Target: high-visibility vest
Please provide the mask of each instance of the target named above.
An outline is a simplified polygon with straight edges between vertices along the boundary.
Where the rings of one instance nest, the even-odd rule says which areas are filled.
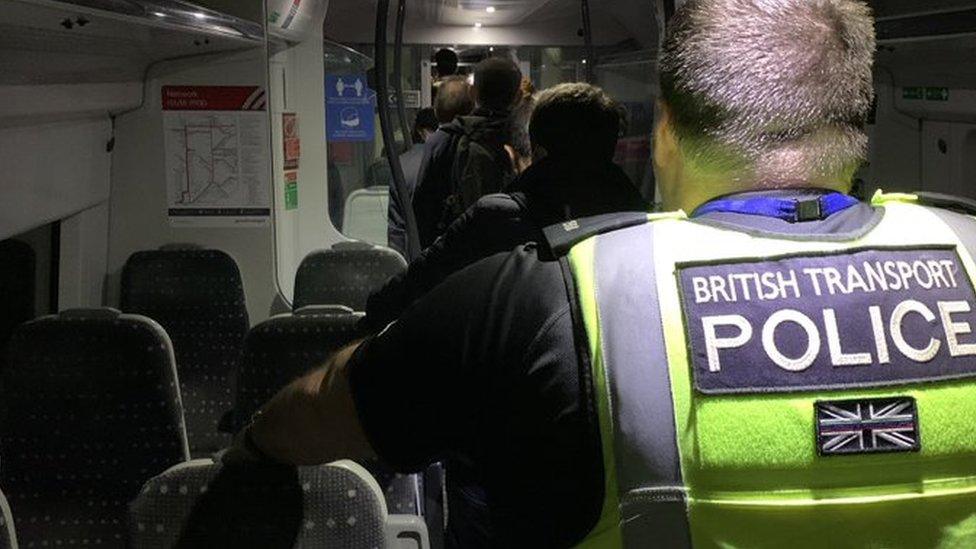
[[[589,350],[591,382],[601,433],[605,496],[600,519],[581,547],[976,547],[976,332],[976,297],[973,292],[976,219],[914,204],[912,195],[878,195],[874,198],[875,219],[858,234],[804,237],[771,235],[688,220],[683,213],[650,215],[647,223],[593,237],[573,246],[568,255]]]

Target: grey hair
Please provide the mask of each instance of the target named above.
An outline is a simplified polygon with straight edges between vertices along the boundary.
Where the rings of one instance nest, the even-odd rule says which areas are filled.
[[[817,180],[849,176],[866,157],[867,139],[863,127],[873,101],[872,68],[875,46],[875,34],[871,9],[860,0],[689,0],[674,14],[659,59],[662,98],[672,115],[673,125],[683,151],[695,163],[739,170],[761,185],[795,185]]]

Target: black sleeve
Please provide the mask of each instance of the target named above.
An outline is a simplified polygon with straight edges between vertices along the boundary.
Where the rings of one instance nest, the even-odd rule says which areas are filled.
[[[400,253],[404,258],[408,257],[406,251],[406,224],[404,212],[404,201],[400,195],[398,186],[392,183],[389,188],[390,197],[388,211],[388,246]]]
[[[397,321],[361,345],[350,363],[351,386],[358,415],[371,444],[385,462],[403,472],[417,471],[432,462],[459,455],[482,471],[492,507],[492,522],[507,526],[495,534],[518,541],[537,539],[543,546],[576,542],[597,519],[602,498],[602,463],[595,415],[591,412],[575,344],[570,302],[559,263],[539,261],[533,244],[484,259],[455,274],[410,306]]]
[[[470,208],[449,227],[447,231],[411,263],[407,271],[393,278],[381,289],[370,296],[367,302],[364,326],[370,331],[378,331],[400,316],[408,305],[428,292],[451,274],[480,259],[501,252],[511,250],[514,246],[536,240],[538,236],[534,227],[524,216],[521,207],[510,196],[499,194],[484,197]]]

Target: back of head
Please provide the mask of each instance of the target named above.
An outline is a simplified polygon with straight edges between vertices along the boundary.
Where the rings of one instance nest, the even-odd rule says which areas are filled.
[[[470,86],[464,76],[453,76],[443,80],[438,88],[434,106],[437,120],[441,124],[448,124],[457,117],[469,114],[474,108],[474,103],[471,94]]]
[[[428,107],[419,110],[416,114],[413,129],[413,142],[417,144],[424,142],[424,130],[431,133],[437,130],[439,123],[433,108]]]
[[[873,99],[872,72],[875,37],[870,7],[858,0],[688,0],[672,18],[659,63],[662,98],[671,116],[672,125],[686,163],[703,170],[727,173],[742,186],[828,186],[839,183],[846,184],[866,154],[867,140],[863,127]]]
[[[477,95],[478,106],[497,112],[506,112],[511,108],[520,95],[522,76],[518,66],[510,59],[499,57],[492,57],[481,61],[474,69],[474,85]]]
[[[446,48],[442,48],[433,55],[438,77],[448,77],[457,73],[459,63],[459,59],[457,53],[450,49]]]
[[[621,127],[622,111],[618,104],[600,88],[584,83],[564,83],[545,90],[539,94],[531,117],[530,134],[533,147],[545,149],[546,156],[565,159],[609,161],[613,157]]]

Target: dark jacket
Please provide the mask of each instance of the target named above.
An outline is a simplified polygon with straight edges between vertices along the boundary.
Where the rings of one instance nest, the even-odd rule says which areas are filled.
[[[404,175],[407,197],[401,197],[398,186],[391,183],[389,187],[390,197],[388,212],[388,246],[409,259],[409,254],[407,248],[407,233],[405,208],[410,206],[417,183],[420,168],[425,154],[426,148],[424,144],[414,144],[409,150],[399,156]]]
[[[450,223],[445,223],[445,204],[458,186],[454,166],[458,145],[463,135],[473,127],[482,126],[491,128],[495,132],[504,132],[507,127],[507,113],[496,113],[478,108],[469,117],[459,117],[439,129],[425,150],[425,156],[418,175],[416,187],[412,202],[416,219],[421,248],[426,248],[445,232]],[[505,183],[500,181],[495,188],[500,191]]]
[[[582,165],[576,161],[547,158],[533,165],[507,189],[508,193],[485,196],[453,223],[448,230],[418,257],[403,274],[397,276],[369,298],[364,327],[371,331],[379,330],[399,316],[407,306],[454,272],[480,259],[531,241],[542,242],[542,229],[550,225],[577,218],[622,211],[648,211],[648,205],[621,169],[611,162],[593,165]]]

